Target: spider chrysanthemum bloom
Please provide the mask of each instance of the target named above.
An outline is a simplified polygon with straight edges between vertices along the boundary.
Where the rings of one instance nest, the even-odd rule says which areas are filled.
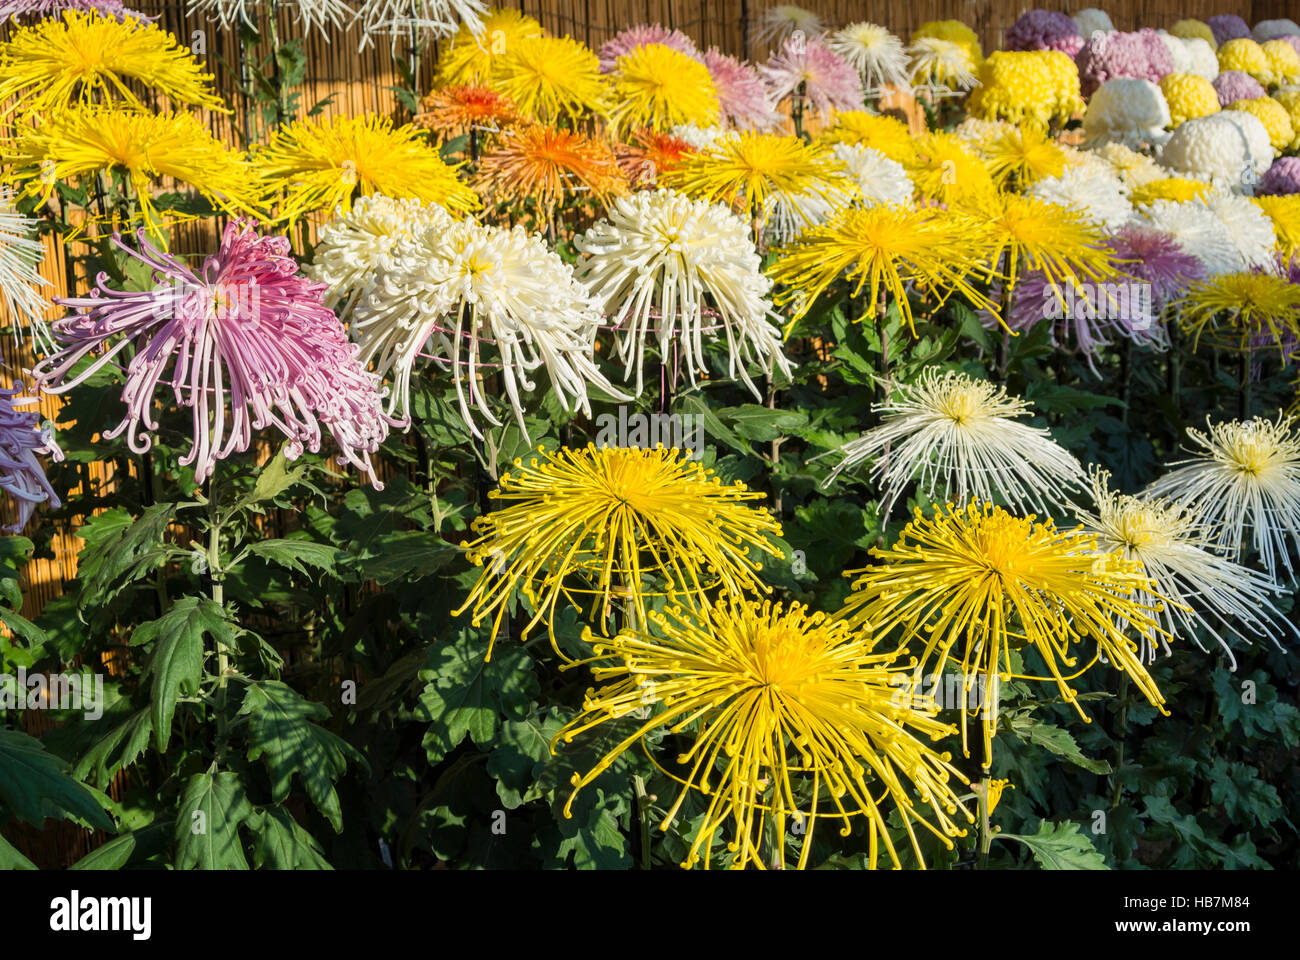
[[[914,192],[914,187],[903,166],[880,152],[869,147],[840,143],[831,147],[833,155],[857,186],[859,200],[866,205],[878,203],[905,204],[910,202]]]
[[[297,121],[277,129],[267,144],[257,149],[252,156],[254,170],[277,209],[277,220],[293,223],[310,212],[340,207],[346,212],[354,195],[383,194],[394,197],[409,197],[437,204],[458,215],[477,208],[480,202],[472,190],[457,179],[456,168],[446,164],[433,146],[427,143],[413,125],[395,127],[389,118],[368,114],[361,116]]]
[[[764,11],[756,40],[758,44],[780,43],[795,33],[799,33],[806,37],[817,36],[823,32],[822,20],[817,13],[793,4],[778,4]]]
[[[446,86],[433,91],[421,104],[423,111],[415,117],[414,122],[442,135],[481,130],[496,132],[503,127],[521,120],[522,116],[509,97],[483,86]]]
[[[835,52],[820,38],[790,37],[758,70],[768,88],[771,101],[778,103],[787,98],[791,99],[795,109],[802,110],[805,105],[815,111],[823,121],[828,120],[834,111],[860,109],[863,104],[864,94],[857,70]]]
[[[1173,470],[1148,486],[1147,495],[1166,497],[1194,508],[1207,527],[1217,530],[1216,547],[1234,560],[1242,557],[1248,537],[1270,577],[1276,581],[1283,568],[1292,577],[1293,567],[1288,552],[1288,540],[1300,550],[1300,430],[1295,419],[1279,415],[1274,422],[1263,418],[1208,424],[1205,432],[1189,427],[1188,435],[1198,449],[1192,459],[1172,464]]]
[[[868,208],[844,208],[825,224],[806,230],[795,242],[779,250],[776,261],[767,272],[784,289],[776,298],[778,305],[795,304],[786,335],[829,286],[843,276],[855,297],[866,289],[869,315],[874,316],[882,295],[894,300],[911,330],[914,321],[906,290],[909,284],[921,285],[944,300],[956,291],[979,309],[997,309],[967,278],[984,262],[983,249],[989,241],[986,228],[975,219],[937,209],[878,204]]]
[[[469,560],[485,568],[456,615],[471,609],[475,626],[491,615],[493,640],[497,635],[509,599],[519,587],[535,611],[522,630],[521,639],[543,620],[551,626],[562,599],[587,610],[588,619],[604,623],[616,603],[623,603],[638,624],[646,624],[646,596],[667,594],[698,607],[708,591],[719,587],[724,594],[767,591],[757,576],[760,555],[781,558],[781,551],[768,539],[782,531],[767,509],[753,504],[766,496],[739,483],[726,484],[683,450],[662,448],[601,447],[591,444],[579,450],[539,448],[540,458],[517,459],[490,495],[496,506],[471,524],[477,537],[468,547]]]
[[[481,158],[474,182],[481,193],[500,202],[517,203],[532,199],[548,216],[568,198],[585,197],[602,204],[627,192],[627,179],[611,147],[605,142],[591,138],[580,132],[539,125],[509,130],[501,136],[496,146]]]
[[[588,384],[594,384],[616,399],[623,396],[600,372],[592,356],[600,317],[585,286],[573,277],[573,268],[536,236],[530,236],[520,227],[508,230],[467,220],[429,227],[410,240],[397,242],[354,308],[351,323],[363,357],[381,376],[392,374],[395,382],[387,406],[405,419],[409,413],[411,372],[424,349],[438,366],[449,367],[463,421],[473,437],[483,437],[471,408],[493,425],[500,426],[481,387],[476,386],[482,367],[499,367],[503,390],[522,432],[526,435],[522,392],[536,389],[530,374],[543,369],[557,401],[567,410],[573,406],[589,416]]]
[[[975,31],[960,20],[950,19],[925,22],[910,35],[913,43],[921,39],[934,38],[956,43],[964,49],[972,64],[977,68],[984,61],[981,43]]]
[[[1251,351],[1259,346],[1260,339],[1283,350],[1285,360],[1286,345],[1300,335],[1300,286],[1289,282],[1287,278],[1264,272],[1236,272],[1222,274],[1190,285],[1182,296],[1171,305],[1182,327],[1192,335],[1196,344],[1203,338],[1219,346],[1236,350]]]
[[[641,46],[618,58],[611,74],[612,93],[608,119],[615,128],[622,131],[643,127],[662,132],[689,123],[699,126],[715,126],[720,120],[719,103],[709,69],[698,59],[661,44],[652,43]]]
[[[1044,178],[1061,176],[1066,166],[1066,155],[1058,143],[1037,127],[1012,127],[980,142],[978,148],[985,161],[986,169],[998,186],[1024,188]]]
[[[1221,631],[1237,635],[1248,633],[1269,639],[1279,646],[1280,626],[1286,622],[1269,597],[1280,592],[1275,583],[1263,574],[1230,561],[1218,553],[1197,508],[1162,498],[1124,495],[1108,489],[1109,472],[1093,468],[1090,474],[1095,513],[1076,511],[1085,531],[1097,538],[1097,549],[1103,553],[1117,553],[1138,563],[1168,601],[1157,616],[1168,636],[1188,636],[1200,645],[1197,628],[1202,626],[1223,648],[1236,670],[1235,655]],[[1142,656],[1144,664],[1154,661],[1156,648],[1144,637]],[[1155,607],[1157,597],[1138,598]],[[1171,652],[1166,642],[1163,652]],[[1293,624],[1290,630],[1300,635]]]
[[[608,73],[614,71],[619,58],[648,45],[662,45],[698,61],[701,57],[693,41],[682,30],[666,28],[659,24],[639,24],[620,31],[599,47],[598,55],[602,72]]]
[[[562,38],[544,37],[521,37],[510,44],[494,66],[490,85],[510,97],[526,115],[537,121],[553,123],[562,119],[575,120],[591,114],[603,114],[608,104],[608,91],[595,53],[581,43],[567,36]]]
[[[0,487],[15,501],[17,514],[13,523],[3,528],[6,533],[22,533],[38,505],[45,504],[52,509],[60,508],[61,501],[47,478],[38,456],[47,456],[57,463],[65,458],[53,435],[52,430],[42,426],[35,411],[15,409],[21,405],[35,400],[21,396],[21,384],[9,389],[0,388]]]
[[[1285,195],[1265,195],[1252,198],[1252,202],[1261,209],[1270,220],[1275,234],[1277,251],[1282,255],[1289,258],[1300,252],[1300,193]]]
[[[716,47],[711,47],[704,55],[703,61],[710,72],[722,117],[730,126],[739,129],[765,130],[781,126],[785,117],[775,109],[764,83],[753,66],[721,51]]]
[[[513,9],[491,9],[483,19],[482,31],[478,33],[471,30],[468,24],[462,24],[455,34],[445,39],[439,46],[437,80],[439,86],[489,85],[495,76],[497,68],[506,52],[518,41],[525,38],[544,36],[544,30],[536,19]]]
[[[872,114],[862,110],[837,112],[833,125],[823,131],[820,137],[821,142],[832,145],[842,143],[866,146],[879,151],[889,158],[905,165],[916,159],[916,149],[907,124],[891,116]]]
[[[192,444],[180,463],[193,465],[197,484],[211,476],[218,460],[249,449],[255,431],[272,426],[287,438],[287,457],[320,450],[323,430],[333,436],[343,463],[351,463],[379,487],[371,459],[393,422],[383,414],[377,377],[365,372],[341,323],[323,303],[325,285],[300,277],[286,237],[259,237],[240,220],[227,225],[217,254],[207,257],[198,273],[148,243],[143,230],[138,233],[139,253],[117,240],[122,251],[153,272],[155,288],[143,292],[110,289],[103,274],[93,295],[56,301],[79,312],[53,324],[54,335],[65,347],[33,368],[37,384],[48,393],[65,393],[132,348],[124,374],[125,417],[103,435],[108,439],[125,433],[129,448],[138,454],[150,450],[158,426],[154,408],[157,389],[166,386],[178,405],[192,413]],[[93,354],[93,362],[81,368],[80,361]]]
[[[970,90],[977,82],[977,64],[973,61],[967,48],[957,42],[931,37],[914,39],[908,50],[911,84],[926,91],[931,98],[939,98]]]
[[[93,13],[66,11],[60,16],[15,29],[7,43],[0,44],[0,102],[10,101],[5,111],[35,112],[108,99],[120,99],[136,109],[143,106],[127,81],[137,81],[152,92],[169,98],[175,104],[188,104],[225,112],[221,99],[212,90],[213,75],[202,72],[191,51],[179,45],[175,37],[158,26],[129,17],[121,21]]]
[[[271,6],[268,0],[190,0],[187,15],[201,14],[210,20],[215,20],[224,29],[238,29],[242,26],[257,27],[260,21],[258,9]],[[297,20],[302,23],[305,33],[315,28],[324,37],[328,37],[330,29],[342,31],[355,18],[355,12],[346,0],[297,0],[292,6],[293,13]]]
[[[922,135],[914,141],[914,156],[902,162],[916,185],[919,195],[945,205],[970,201],[996,192],[989,170],[984,160],[956,133],[939,132]]]
[[[1052,440],[1049,431],[1019,421],[1033,412],[1027,401],[1007,395],[1005,387],[952,371],[942,373],[927,367],[914,384],[895,383],[890,399],[872,407],[882,417],[882,424],[838,449],[841,459],[823,484],[827,485],[841,473],[874,459],[870,480],[885,494],[880,509],[885,517],[913,479],[918,482],[918,492],[933,502],[1001,501],[1023,512],[1034,507],[1045,509],[1065,503],[1071,490],[1082,488],[1083,470],[1076,458]]]
[[[46,302],[37,289],[50,283],[37,272],[44,255],[44,245],[36,236],[38,221],[20,214],[15,210],[9,189],[0,187],[0,305],[8,316],[13,329],[20,339],[29,330],[37,349],[47,352],[52,343],[44,316]]]
[[[674,608],[666,614],[652,613],[653,630],[626,631],[599,643],[592,670],[603,685],[587,691],[583,713],[557,735],[551,747],[631,714],[650,715],[588,771],[571,778],[575,795],[607,770],[624,752],[640,743],[657,767],[682,786],[659,826],[666,832],[693,795],[707,805],[682,866],[708,868],[721,830],[731,867],[784,868],[788,834],[804,834],[796,869],[807,865],[818,820],[839,821],[841,836],[850,833],[854,816],[867,818],[870,869],[876,866],[881,842],[893,868],[902,866],[886,825],[887,797],[903,823],[919,866],[926,866],[915,827],[927,829],[948,849],[974,818],[953,789],[967,781],[930,743],[953,730],[898,694],[909,678],[888,656],[874,653],[867,633],[803,608],[731,597],[696,613]],[[673,759],[654,760],[662,735],[685,740]]]
[[[615,153],[619,164],[633,190],[657,185],[660,173],[678,163],[685,155],[695,152],[697,148],[684,139],[672,134],[659,133],[652,130],[642,129],[633,133],[628,142],[615,146]]]
[[[1132,223],[1123,227],[1106,239],[1114,255],[1116,269],[1138,281],[1149,285],[1153,312],[1158,316],[1163,312],[1165,305],[1178,298],[1190,283],[1204,278],[1204,269],[1198,259],[1184,251],[1172,237],[1162,232]],[[1158,342],[1166,340],[1162,325],[1157,325],[1152,329],[1158,332]]]
[[[1113,554],[1097,555],[1095,538],[1077,530],[1058,530],[1052,521],[1012,515],[1000,507],[974,502],[965,507],[936,507],[929,517],[918,508],[893,547],[871,550],[880,563],[844,575],[857,577],[843,609],[837,616],[853,625],[869,625],[878,641],[897,629],[900,648],[919,646],[918,661],[939,678],[950,659],[957,658],[968,691],[982,678],[986,692],[1015,676],[1010,657],[1012,649],[1035,651],[1064,698],[1088,721],[1063,670],[1079,667],[1080,647],[1090,640],[1109,665],[1129,675],[1142,693],[1163,713],[1164,698],[1141,663],[1138,639],[1152,642],[1163,633],[1156,616],[1163,596],[1138,565]],[[982,708],[984,766],[989,766],[997,717],[994,710]]]
[[[739,377],[756,396],[760,396],[746,368],[753,363],[769,375],[777,368],[788,378],[792,370],[783,352],[777,319],[767,298],[772,284],[761,272],[761,262],[744,221],[724,207],[663,190],[643,191],[612,203],[605,218],[574,241],[585,257],[578,272],[618,331],[620,356],[626,364],[625,379],[636,369],[636,393],[642,391],[645,344],[653,337],[665,357],[674,344],[680,344],[687,373],[694,385],[697,372],[707,373],[703,348],[706,340],[723,339],[726,343],[730,377]]]
[[[483,37],[485,27],[483,19],[488,10],[482,0],[359,0],[356,18],[361,24],[361,39],[360,49],[364,50],[376,36],[388,36],[394,50],[399,40],[417,41],[426,36],[442,37],[455,36],[461,29],[476,37]]]
[[[907,57],[902,41],[884,27],[868,22],[855,22],[836,31],[826,40],[828,47],[857,70],[862,81],[865,94],[878,97],[887,86],[904,88],[908,85]]]
[[[156,114],[109,107],[79,106],[50,112],[39,124],[22,126],[5,159],[13,165],[8,181],[25,184],[21,194],[47,200],[60,182],[88,178],[115,169],[123,170],[139,205],[142,222],[153,232],[161,220],[150,189],[160,178],[169,177],[195,189],[228,214],[258,213],[262,194],[248,164],[240,155],[230,152],[193,114]]]

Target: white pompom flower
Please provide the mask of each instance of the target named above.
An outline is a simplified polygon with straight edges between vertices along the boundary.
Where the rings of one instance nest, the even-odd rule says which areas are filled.
[[[1116,141],[1131,147],[1162,143],[1166,137],[1165,127],[1170,124],[1170,113],[1167,101],[1159,86],[1147,80],[1120,76],[1103,84],[1092,94],[1083,123],[1085,135],[1091,143],[1099,144],[1108,141]]]
[[[1107,171],[1099,171],[1082,167],[1067,167],[1059,176],[1042,178],[1026,190],[1027,194],[1079,212],[1092,223],[1107,230],[1117,230],[1133,217],[1133,208],[1127,196],[1127,190],[1117,176]]]
[[[1137,217],[1140,223],[1169,234],[1186,253],[1198,258],[1209,277],[1237,271],[1241,263],[1241,255],[1233,238],[1225,225],[1205,203],[1199,201],[1179,202],[1167,200],[1157,200],[1145,205]]]
[[[1257,118],[1242,111],[1224,111],[1185,121],[1171,135],[1161,151],[1161,163],[1176,172],[1240,187],[1265,171],[1272,162],[1273,152],[1267,131]]]
[[[1217,54],[1204,38],[1196,38],[1183,38],[1183,44],[1189,55],[1189,65],[1186,72],[1202,77],[1212,82],[1217,77],[1220,71]]]

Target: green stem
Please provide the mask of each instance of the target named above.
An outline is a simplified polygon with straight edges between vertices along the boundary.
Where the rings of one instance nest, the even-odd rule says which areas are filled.
[[[1118,806],[1122,798],[1123,790],[1121,776],[1121,770],[1125,761],[1125,743],[1128,708],[1128,697],[1130,680],[1128,672],[1123,672],[1120,676],[1118,699],[1119,703],[1119,711],[1116,735],[1117,739],[1115,768],[1112,778],[1113,783],[1111,805],[1112,809]]]

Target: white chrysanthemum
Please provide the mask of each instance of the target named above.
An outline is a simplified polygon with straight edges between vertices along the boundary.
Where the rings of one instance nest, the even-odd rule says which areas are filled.
[[[1113,173],[1067,167],[1059,176],[1041,178],[1025,191],[1027,195],[1037,197],[1079,212],[1091,222],[1108,230],[1116,230],[1132,218],[1133,208],[1127,197],[1124,185]]]
[[[923,37],[915,40],[908,49],[910,79],[915,88],[926,90],[932,98],[939,98],[970,90],[977,84],[977,78],[970,54],[965,47],[958,43],[933,37]]]
[[[1156,180],[1169,177],[1170,173],[1150,157],[1119,143],[1112,142],[1101,145],[1092,152],[1106,162],[1124,187],[1130,190]]]
[[[1067,144],[1058,144],[1065,157],[1066,167],[1100,175],[1115,175],[1115,171],[1110,163],[1102,157],[1100,152],[1101,148],[1084,150]]]
[[[1095,91],[1088,104],[1083,123],[1085,133],[1090,142],[1118,141],[1132,147],[1163,142],[1167,135],[1164,129],[1171,121],[1168,104],[1159,86],[1147,80],[1128,77],[1120,77],[1108,81]]]
[[[1161,153],[1162,164],[1177,172],[1239,185],[1264,172],[1272,162],[1273,152],[1267,131],[1258,119],[1243,111],[1222,111],[1214,114],[1185,121],[1170,136]]]
[[[543,366],[564,409],[572,398],[578,410],[589,415],[588,385],[594,385],[616,397],[622,396],[599,371],[592,356],[600,316],[585,286],[576,279],[572,269],[538,237],[529,236],[521,227],[507,230],[466,220],[425,230],[416,238],[397,244],[355,307],[352,324],[364,359],[381,375],[392,372],[395,381],[388,408],[409,415],[411,373],[422,350],[430,347],[432,360],[451,369],[464,422],[474,436],[481,437],[471,405],[488,421],[498,426],[481,390],[473,389],[481,365],[501,369],[504,392],[524,430],[522,391],[536,388],[528,374]],[[467,383],[474,395],[465,397]],[[493,355],[484,361],[484,349]]]
[[[1009,132],[1017,129],[1016,125],[1001,119],[988,120],[973,116],[967,116],[954,128],[953,133],[976,149],[981,150],[985,144]]]
[[[321,228],[312,263],[302,268],[308,276],[329,285],[325,303],[332,307],[346,299],[347,303],[341,313],[346,315],[351,305],[364,291],[373,278],[375,272],[399,243],[412,240],[431,227],[447,228],[454,221],[443,208],[434,203],[424,204],[414,198],[396,199],[379,194],[357,198],[347,215],[336,211],[335,217]]]
[[[1193,459],[1174,464],[1175,469],[1148,486],[1148,495],[1168,497],[1195,509],[1207,525],[1217,530],[1216,546],[1229,557],[1239,560],[1249,531],[1252,547],[1275,582],[1281,569],[1294,576],[1288,542],[1300,549],[1300,431],[1294,418],[1279,416],[1275,422],[1261,418],[1208,425],[1208,433],[1190,427],[1186,432],[1199,449]]]
[[[1275,236],[1271,219],[1251,200],[1243,196],[1214,189],[1202,200],[1228,230],[1240,257],[1238,268],[1246,270],[1261,269],[1276,271]]]
[[[810,227],[825,224],[837,212],[855,203],[859,198],[855,185],[849,184],[844,186],[827,185],[823,191],[798,194],[771,194],[764,200],[763,235],[765,244],[769,245],[789,243]]]
[[[1210,276],[1233,272],[1239,268],[1241,260],[1235,241],[1224,224],[1209,207],[1200,201],[1180,202],[1165,200],[1157,200],[1144,205],[1138,215],[1139,222],[1171,235],[1185,252],[1197,258]]]
[[[1096,513],[1076,511],[1085,532],[1096,536],[1099,553],[1119,553],[1127,560],[1140,562],[1146,576],[1155,582],[1160,598],[1141,590],[1135,600],[1150,607],[1168,635],[1187,635],[1200,645],[1196,627],[1203,626],[1225,650],[1235,671],[1236,661],[1232,650],[1216,626],[1234,635],[1249,633],[1270,640],[1280,647],[1279,637],[1285,620],[1269,599],[1280,590],[1270,578],[1213,552],[1214,543],[1196,508],[1162,498],[1122,495],[1108,489],[1109,473],[1094,468],[1091,477]],[[1153,660],[1155,652],[1149,638],[1143,638],[1141,655],[1144,663]],[[1160,639],[1166,654],[1171,653],[1166,639]],[[1293,624],[1290,631],[1300,635]]]
[[[8,189],[0,190],[0,303],[9,315],[20,338],[28,329],[38,350],[45,353],[53,352],[54,346],[44,314],[46,300],[37,292],[39,287],[49,285],[49,281],[40,276],[37,268],[44,256],[44,246],[36,237],[36,221],[16,213]]]
[[[187,15],[201,14],[207,19],[215,20],[225,29],[237,28],[242,24],[260,28],[260,16],[252,10],[259,7],[269,8],[269,0],[190,0]],[[315,28],[328,37],[327,26],[340,31],[355,18],[355,12],[346,0],[299,0],[292,6],[305,31]]]
[[[673,127],[671,135],[682,140],[697,150],[704,150],[711,146],[721,137],[730,132],[720,126],[700,127],[694,124],[686,124]]]
[[[876,459],[870,476],[883,492],[882,512],[887,515],[911,479],[916,478],[921,492],[933,500],[967,503],[971,499],[1006,503],[1022,512],[1035,507],[1045,510],[1066,502],[1069,490],[1083,486],[1084,472],[1076,459],[1051,439],[1049,432],[1017,421],[1032,411],[1025,401],[1008,396],[1004,387],[951,371],[942,373],[931,367],[924,370],[915,384],[894,384],[894,397],[872,408],[882,413],[882,424],[837,450],[842,457],[823,485],[868,459]]]
[[[1085,8],[1072,16],[1079,33],[1085,39],[1090,38],[1095,32],[1110,33],[1115,29],[1112,20],[1106,12],[1097,8]]]
[[[362,42],[360,47],[364,50],[375,36],[388,35],[393,45],[400,39],[431,35],[435,37],[449,36],[457,32],[463,23],[476,38],[482,34],[484,27],[483,19],[488,13],[487,5],[481,0],[360,0],[357,18],[361,23]]]
[[[1172,65],[1171,73],[1186,73],[1191,72],[1192,61],[1190,52],[1181,38],[1175,37],[1163,29],[1157,31],[1157,35],[1165,47],[1169,54]]]
[[[1258,44],[1288,36],[1300,35],[1300,27],[1295,21],[1283,18],[1260,21],[1253,29],[1253,37]]]
[[[1217,77],[1220,71],[1218,59],[1216,52],[1204,38],[1183,38],[1183,44],[1189,55],[1189,65],[1186,72],[1199,76],[1211,81]]]
[[[857,144],[842,144],[832,146],[832,154],[848,175],[857,185],[859,195],[866,206],[882,203],[901,205],[909,203],[914,193],[914,185],[902,165],[874,149]]]
[[[827,42],[831,50],[853,65],[863,80],[864,93],[870,96],[878,96],[886,85],[890,85],[907,88],[908,84],[907,57],[902,41],[883,27],[869,22],[857,22],[844,27],[830,35]]]
[[[764,275],[746,223],[724,206],[689,199],[672,191],[661,189],[618,198],[610,205],[606,217],[574,240],[585,257],[578,269],[598,305],[618,328],[619,353],[626,366],[625,379],[636,369],[636,392],[642,391],[644,352],[647,340],[653,335],[664,357],[673,343],[680,343],[689,379],[694,383],[697,372],[705,373],[704,341],[725,338],[731,377],[738,377],[758,396],[747,368],[752,363],[769,375],[777,368],[788,377],[792,369],[782,350],[779,320],[767,299],[772,283]]]
[[[757,37],[758,43],[779,44],[797,31],[802,33],[806,38],[816,37],[824,31],[822,20],[817,13],[793,4],[779,4],[764,11]]]

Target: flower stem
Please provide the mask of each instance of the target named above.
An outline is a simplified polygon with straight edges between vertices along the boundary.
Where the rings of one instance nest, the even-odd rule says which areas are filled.
[[[1128,707],[1128,698],[1130,678],[1128,672],[1122,672],[1120,676],[1118,697],[1119,703],[1119,710],[1116,736],[1117,740],[1116,753],[1116,761],[1112,779],[1113,783],[1111,805],[1112,809],[1118,806],[1123,794],[1122,780],[1120,775],[1125,759],[1125,741]]]

